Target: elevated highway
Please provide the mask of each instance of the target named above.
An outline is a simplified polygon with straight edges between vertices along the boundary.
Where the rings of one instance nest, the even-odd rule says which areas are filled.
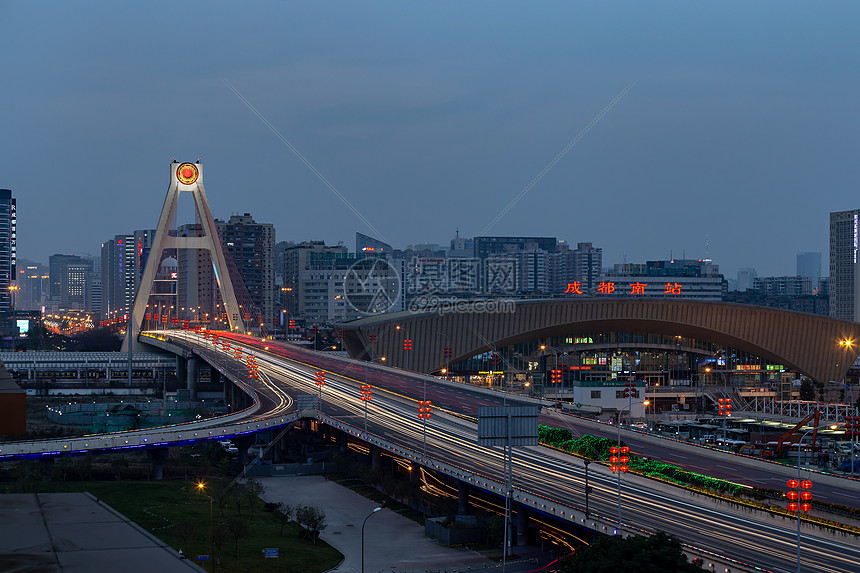
[[[254,395],[254,406],[227,418],[209,420],[201,424],[37,443],[4,443],[0,457],[39,457],[86,451],[132,448],[156,448],[286,426],[297,418],[291,398],[301,394],[317,394],[314,372],[321,369],[327,372],[320,410],[311,413],[319,420],[343,432],[343,436],[444,474],[466,486],[492,494],[504,495],[501,448],[478,448],[474,421],[469,419],[480,405],[498,405],[506,398],[437,380],[238,335],[228,335],[231,345],[255,356],[262,376],[251,386],[243,377],[243,362],[192,333],[176,331],[145,339],[175,352],[192,351]],[[584,507],[585,469],[582,460],[541,447],[520,448],[514,452],[514,482],[511,494],[518,514],[533,520],[561,520],[603,533],[668,531],[686,542],[688,554],[699,556],[719,570],[795,572],[796,546],[796,521],[760,512],[751,512],[638,476],[626,475],[621,483],[621,523],[618,519],[618,479],[599,463],[591,464],[588,480],[593,489],[588,515]],[[857,537],[832,535],[812,525],[803,524],[802,570],[830,573],[856,572],[860,554]],[[424,424],[417,419],[415,401],[425,393],[443,412]],[[815,494],[823,490],[857,499],[856,483],[841,487],[816,483]],[[724,467],[737,478],[750,473],[747,466],[734,464],[729,455],[710,467]],[[359,400],[359,385],[366,380],[375,386],[374,400],[368,404]],[[682,451],[681,456],[698,457]]]
[[[437,379],[414,375],[239,335],[226,335],[234,349],[238,343],[245,353],[254,352],[261,370],[290,394],[317,394],[314,372],[327,371],[321,410],[316,417],[358,442],[379,448],[489,493],[504,493],[501,449],[477,447],[476,426],[465,414],[474,414],[478,405],[499,405],[505,398],[489,392],[473,392],[468,388],[455,388]],[[733,571],[760,569],[777,572],[795,571],[796,550],[796,521],[760,512],[751,512],[639,476],[625,476],[621,485],[622,522],[616,520],[618,505],[618,479],[600,464],[592,464],[588,478],[593,488],[588,516],[584,510],[585,467],[580,459],[540,447],[517,449],[514,454],[514,485],[512,495],[518,511],[539,519],[549,517],[606,533],[663,530],[677,535],[693,548],[704,548],[700,555]],[[819,531],[818,526],[802,525],[804,571],[836,573],[854,571],[860,559],[860,549],[855,536],[841,537]],[[423,397],[426,383],[426,395],[443,411],[426,422],[426,456],[422,454],[425,438],[423,422],[417,419],[416,400]],[[371,404],[359,400],[359,387],[366,379],[376,387]],[[739,478],[749,471],[746,465],[731,465],[731,455],[714,464],[728,467]],[[830,490],[856,500],[855,483],[841,489],[837,483],[825,486]],[[209,345],[191,333],[176,333],[189,344]],[[367,433],[363,429],[367,405]]]

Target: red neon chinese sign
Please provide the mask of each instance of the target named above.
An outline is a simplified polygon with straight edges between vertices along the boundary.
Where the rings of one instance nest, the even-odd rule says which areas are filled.
[[[682,285],[678,283],[667,283],[665,286],[664,294],[680,295],[681,293]]]
[[[629,294],[634,295],[644,295],[645,293],[644,289],[647,283],[634,282],[630,285],[631,289]]]
[[[597,291],[602,294],[612,294],[615,290],[615,283],[611,282],[600,282],[597,287]]]
[[[583,294],[581,288],[581,282],[575,280],[575,282],[567,284],[567,288],[564,294]]]

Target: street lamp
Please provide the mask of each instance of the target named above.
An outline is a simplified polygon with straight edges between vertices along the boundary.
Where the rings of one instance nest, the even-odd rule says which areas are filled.
[[[401,325],[396,325],[395,328],[397,330],[403,330],[405,337],[403,341],[403,350],[405,354],[405,370],[409,372],[409,355],[412,349],[412,341],[410,337],[407,329]]]
[[[214,573],[215,567],[214,540],[214,525],[213,502],[212,495],[207,493],[209,499],[210,509],[210,548],[211,552],[210,557],[211,571]],[[197,485],[198,490],[205,493],[205,482],[199,482]]]
[[[851,453],[849,462],[850,468],[849,467],[850,474],[849,474],[852,479],[854,478],[855,444],[854,438],[857,430],[856,424],[852,426],[852,430],[850,443],[851,447]],[[850,339],[844,339],[839,341],[839,346],[849,352],[853,351],[854,341]],[[855,406],[853,390],[847,380],[847,371],[844,380],[844,386],[850,392],[851,407]],[[847,414],[846,416],[846,422],[847,420]]]
[[[364,548],[365,530],[365,526],[367,522],[371,517],[383,508],[380,506],[376,506],[373,510],[364,520],[362,525],[361,532],[361,572],[364,573]]]
[[[723,377],[724,385],[724,390],[725,398],[718,399],[718,412],[720,416],[725,416],[722,423],[723,429],[723,447],[726,447],[728,417],[731,416],[731,408],[732,410],[731,400],[727,389],[728,373],[720,371],[714,370],[715,373],[719,374]],[[711,369],[706,367],[705,371],[709,373]]]
[[[816,427],[805,432],[801,437],[798,443],[797,480],[788,480],[788,486],[793,489],[788,493],[789,499],[793,501],[789,505],[789,510],[797,511],[797,573],[801,573],[801,511],[807,512],[811,508],[809,502],[812,498],[812,494],[808,491],[812,486],[812,482],[808,480],[801,480],[801,447],[805,438],[810,432],[815,432]],[[804,491],[799,494],[793,490],[799,485]],[[804,503],[795,503],[794,498],[800,498]],[[837,426],[833,425],[829,429],[836,429]]]
[[[621,520],[621,481],[620,479],[621,473],[626,473],[629,469],[626,464],[628,460],[626,455],[629,451],[627,447],[622,448],[620,442],[621,416],[624,411],[632,407],[633,404],[642,404],[647,407],[651,402],[647,400],[632,403],[618,411],[617,418],[617,446],[614,448],[610,448],[610,453],[614,453],[610,460],[613,465],[609,466],[611,470],[617,472],[618,508],[618,533],[620,536]],[[615,453],[622,454],[614,461]]]

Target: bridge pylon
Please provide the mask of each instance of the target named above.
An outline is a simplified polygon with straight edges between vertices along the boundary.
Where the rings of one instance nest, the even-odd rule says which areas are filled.
[[[230,331],[245,332],[245,327],[216,226],[208,202],[202,180],[202,165],[199,160],[195,163],[180,163],[175,161],[170,164],[170,182],[158,225],[146,263],[139,289],[136,294],[122,349],[127,352],[130,337],[137,337],[141,328],[157,271],[161,262],[162,253],[166,249],[199,249],[209,251],[215,277],[226,313]],[[180,194],[186,192],[191,193],[195,207],[201,226],[201,236],[182,237],[170,232],[175,217]]]

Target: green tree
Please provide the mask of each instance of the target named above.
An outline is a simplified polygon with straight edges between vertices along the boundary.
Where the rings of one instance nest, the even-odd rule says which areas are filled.
[[[561,573],[694,573],[702,570],[700,565],[689,562],[682,551],[681,542],[675,537],[662,532],[658,532],[651,537],[635,536],[624,538],[620,536],[603,536],[598,538],[589,546],[582,547],[562,562]]]

